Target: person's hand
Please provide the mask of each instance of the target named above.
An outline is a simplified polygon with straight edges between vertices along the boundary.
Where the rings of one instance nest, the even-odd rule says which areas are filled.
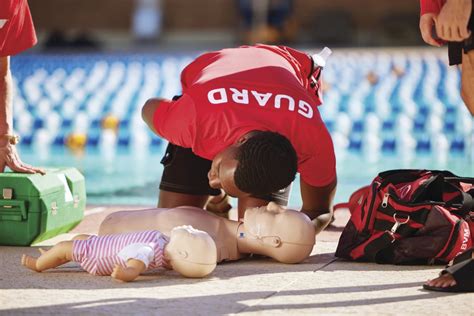
[[[227,213],[232,207],[230,203],[230,199],[228,195],[223,191],[221,189],[221,193],[220,195],[211,197],[208,201],[205,207],[206,210],[210,212],[220,216],[227,217]]]
[[[432,46],[441,47],[442,43],[434,38],[433,35],[433,27],[435,24],[436,15],[432,13],[426,13],[420,17],[419,27],[420,29],[421,35],[424,41],[428,44]]]
[[[27,173],[33,174],[34,173],[39,173],[45,175],[45,170],[31,166],[22,162],[20,158],[14,145],[8,143],[4,146],[0,147],[0,172],[4,172],[6,165],[12,170],[16,172]]]
[[[436,33],[442,39],[448,41],[460,42],[468,38],[471,33],[467,28],[472,9],[472,0],[448,0],[442,8],[439,14],[435,19]]]
[[[320,233],[322,231],[330,224],[333,217],[333,214],[331,213],[325,213],[323,214],[318,216],[311,221],[313,222],[315,229],[316,235]]]

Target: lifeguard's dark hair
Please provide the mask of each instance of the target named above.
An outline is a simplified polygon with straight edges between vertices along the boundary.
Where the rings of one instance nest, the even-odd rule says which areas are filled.
[[[238,164],[234,174],[234,180],[236,185],[241,191],[255,195],[261,195],[275,192],[288,186],[295,178],[297,170],[297,156],[295,150],[289,140],[282,135],[275,132],[265,131],[259,131],[240,145],[236,157]]]

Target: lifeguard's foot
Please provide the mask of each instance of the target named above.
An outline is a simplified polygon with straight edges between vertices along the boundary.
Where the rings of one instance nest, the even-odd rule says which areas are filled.
[[[474,273],[474,259],[473,257],[474,253],[473,249],[470,249],[465,252],[454,259],[452,265],[443,270],[438,278],[426,282],[423,286],[424,289],[433,291],[450,292],[474,292],[474,279],[471,277]]]
[[[21,264],[26,267],[34,271],[39,272],[36,267],[36,263],[37,259],[33,257],[23,254],[21,260]]]

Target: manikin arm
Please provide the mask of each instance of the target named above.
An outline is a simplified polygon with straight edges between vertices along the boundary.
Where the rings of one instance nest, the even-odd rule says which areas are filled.
[[[333,215],[332,202],[336,191],[337,179],[328,185],[323,187],[315,187],[307,184],[302,178],[300,182],[302,201],[303,199],[303,205],[301,211],[307,215],[313,222],[315,226],[316,234],[320,232],[330,224]]]
[[[133,281],[135,279],[142,273],[146,270],[146,266],[144,262],[140,260],[134,259],[129,259],[127,262],[127,266],[124,268],[121,266],[117,264],[114,269],[111,275],[114,279],[122,281],[127,282]]]
[[[145,271],[153,258],[154,253],[152,248],[148,244],[142,243],[136,243],[125,246],[117,255],[122,258],[127,264],[127,267],[123,268],[121,265],[116,265],[111,276],[116,279],[127,282],[132,281],[141,273]]]

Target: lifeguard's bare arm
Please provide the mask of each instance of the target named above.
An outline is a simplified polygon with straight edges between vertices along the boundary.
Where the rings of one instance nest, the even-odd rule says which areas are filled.
[[[161,99],[156,98],[152,98],[152,99],[147,100],[143,107],[142,108],[142,118],[151,130],[156,134],[158,134],[154,126],[154,122],[153,121],[154,115],[160,104],[161,100]]]
[[[316,235],[329,225],[333,215],[332,203],[336,191],[337,183],[337,179],[336,179],[326,186],[320,187],[315,187],[310,185],[302,179],[300,180],[301,194],[303,205],[301,211],[307,215],[308,215],[315,225]]]
[[[22,162],[19,156],[15,144],[10,143],[10,139],[13,135],[13,106],[12,102],[13,88],[12,77],[10,69],[10,61],[8,56],[4,57],[0,57],[0,172],[4,172],[6,165],[15,172],[30,173],[39,173],[44,174],[44,170],[26,164]]]

